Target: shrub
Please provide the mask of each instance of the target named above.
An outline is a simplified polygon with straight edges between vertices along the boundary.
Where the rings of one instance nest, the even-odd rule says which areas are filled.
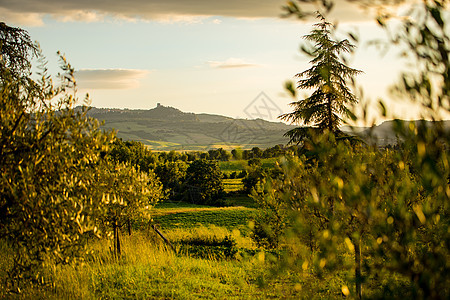
[[[259,166],[252,166],[248,168],[247,167],[246,175],[242,180],[242,182],[244,186],[244,191],[249,194],[255,189],[256,190],[260,190],[262,181],[267,175],[263,169]]]
[[[184,198],[193,203],[211,205],[223,205],[224,188],[222,178],[223,178],[222,173],[217,162],[216,161],[198,160],[190,164],[186,171],[186,178],[183,186],[184,188]]]
[[[184,161],[167,162],[167,161],[158,164],[154,170],[159,179],[162,183],[164,187],[165,191],[173,200],[177,199],[181,197],[183,182],[186,176],[187,165]]]

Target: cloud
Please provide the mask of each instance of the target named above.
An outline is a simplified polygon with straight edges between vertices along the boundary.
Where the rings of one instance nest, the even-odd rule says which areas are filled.
[[[43,26],[44,24],[43,20],[42,19],[42,15],[38,13],[24,13],[19,11],[15,11],[11,10],[1,7],[1,3],[0,5],[0,15],[1,15],[4,22],[11,22],[21,26]]]
[[[105,15],[97,12],[92,11],[80,10],[74,10],[68,15],[55,15],[54,17],[58,20],[64,22],[73,22],[73,21],[90,23],[91,22],[96,22],[101,21],[104,19]]]
[[[207,62],[210,67],[213,68],[223,69],[234,68],[254,67],[259,66],[256,64],[249,63],[241,59],[235,58],[230,58],[224,61],[209,61]]]
[[[0,9],[7,10],[10,14],[33,13],[38,14],[42,16],[49,15],[56,19],[73,20],[80,20],[80,11],[82,15],[92,13],[98,14],[100,19],[106,15],[125,19],[164,20],[181,16],[219,16],[242,17],[276,17],[280,15],[281,11],[281,6],[285,4],[285,0],[211,0],[207,1],[203,0],[115,0],[103,1],[81,0],[4,0],[0,2]]]
[[[77,84],[80,89],[133,89],[139,87],[139,79],[143,78],[150,72],[146,70],[128,69],[81,69],[75,72],[75,77]]]
[[[208,18],[207,16],[184,15],[162,15],[157,18],[157,21],[162,23],[169,24],[179,23],[186,24],[202,24],[204,20]],[[133,19],[134,21],[137,19]]]
[[[255,19],[256,18],[279,18],[283,13],[282,7],[286,5],[286,0],[167,0],[110,0],[106,1],[86,0],[1,0],[0,5],[0,12],[5,22],[10,23],[27,22],[28,16],[32,16],[31,21],[35,24],[42,23],[43,16],[49,16],[57,20],[68,21],[80,21],[89,22],[103,20],[108,17],[126,20],[154,20],[166,22],[173,22],[189,20],[196,22],[202,18],[220,16]],[[354,2],[360,2],[349,0],[336,0],[332,15],[342,21],[356,21],[367,20],[367,14]],[[315,6],[301,4],[303,8],[310,11],[318,10]]]

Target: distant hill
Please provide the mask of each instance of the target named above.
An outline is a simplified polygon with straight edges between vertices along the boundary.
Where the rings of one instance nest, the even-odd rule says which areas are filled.
[[[343,131],[352,134],[356,135],[360,137],[365,141],[370,144],[374,144],[380,146],[393,145],[397,144],[399,140],[401,141],[403,137],[399,137],[396,133],[395,127],[396,121],[394,120],[390,120],[382,123],[378,125],[371,127],[353,127],[353,128],[346,126],[342,128]],[[403,126],[408,126],[412,122],[415,126],[419,125],[419,122],[425,122],[426,126],[431,126],[433,123],[433,121],[413,120],[400,120],[403,122]],[[450,132],[450,121],[446,120],[444,121],[440,121],[447,132]]]
[[[288,143],[288,138],[283,137],[284,132],[296,127],[280,122],[271,122],[260,119],[253,120],[243,119],[236,119],[219,115],[187,113],[172,107],[159,105],[155,108],[147,110],[114,109],[106,108],[91,108],[89,115],[105,123],[101,127],[106,130],[116,129],[118,137],[127,140],[139,141],[153,149],[162,151],[177,150],[199,150],[203,151],[215,148],[233,149],[239,147],[243,149],[250,149],[254,147],[267,148],[279,144],[284,144]],[[343,127],[342,130],[360,136],[369,143],[381,146],[397,143],[398,139],[393,129],[395,121],[386,121],[381,124],[372,128],[362,127],[357,127],[352,130],[348,127]],[[444,121],[444,126],[450,130],[450,121]],[[426,122],[431,124],[431,120]]]
[[[369,128],[367,128],[359,132],[358,135],[368,142],[372,144],[376,144],[379,146],[384,146],[389,144],[393,145],[397,144],[401,137],[398,137],[394,130],[395,124],[394,120],[384,122],[379,125]],[[420,121],[421,122],[425,122],[426,126],[431,126],[434,121],[423,121],[415,120],[413,121],[404,121],[404,126],[408,126],[411,122],[415,124],[416,128]],[[450,121],[446,121],[442,121],[443,125],[447,132],[450,131]]]
[[[241,119],[235,119],[219,115],[186,113],[175,108],[159,105],[155,108],[147,110],[114,109],[104,108],[91,108],[89,115],[105,123],[101,127],[107,130],[116,129],[118,137],[127,140],[139,141],[155,150],[207,150],[213,148],[233,149],[239,147],[243,149],[249,149],[255,147],[265,148],[280,144],[286,144],[289,140],[282,135],[293,127],[280,122],[271,122],[260,119],[253,120]]]

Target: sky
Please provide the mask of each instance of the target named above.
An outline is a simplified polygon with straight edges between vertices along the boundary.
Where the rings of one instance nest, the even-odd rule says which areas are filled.
[[[75,68],[79,97],[84,99],[84,94],[89,93],[92,106],[108,108],[151,109],[158,103],[188,112],[218,114],[238,118],[261,118],[271,121],[279,121],[278,116],[283,113],[292,112],[289,102],[296,101],[284,89],[285,81],[295,80],[294,75],[310,67],[309,59],[299,51],[303,35],[308,34],[316,20],[299,21],[292,18],[281,18],[285,1],[279,0],[90,0],[0,0],[0,16],[7,25],[20,27],[28,31],[32,39],[38,41],[48,61],[49,70],[56,75],[58,71],[57,50],[61,51]],[[378,50],[367,45],[369,40],[384,38],[384,32],[376,25],[373,16],[347,1],[337,0],[336,8],[329,20],[339,24],[338,29],[342,36],[348,29],[359,34],[360,40],[357,50],[349,59],[349,65],[364,72],[355,79],[364,91],[365,101],[369,101],[370,118],[367,123],[383,121],[377,115],[376,99],[382,98],[395,116],[407,119],[417,119],[421,111],[408,104],[394,100],[387,90],[399,79],[400,71],[406,68],[394,48],[382,57]],[[308,91],[299,91],[299,97],[305,95]]]

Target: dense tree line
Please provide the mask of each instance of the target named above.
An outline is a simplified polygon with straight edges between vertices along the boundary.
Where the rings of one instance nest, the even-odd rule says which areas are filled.
[[[124,141],[120,138],[116,138],[113,143],[113,146],[109,154],[116,160],[121,161],[126,161],[141,168],[141,169],[146,170],[152,169],[161,163],[182,161],[183,162],[191,162],[203,159],[207,160],[228,161],[231,159],[231,153],[221,148],[217,149],[213,149],[206,151],[153,151],[151,150],[141,142],[133,141]]]
[[[203,204],[207,203],[217,205],[222,204],[223,188],[222,179],[226,179],[243,178],[244,188],[242,192],[247,194],[260,183],[260,179],[274,171],[262,168],[261,163],[261,159],[265,158],[280,157],[287,154],[296,155],[301,151],[301,148],[295,145],[287,147],[279,145],[262,150],[257,147],[250,149],[234,149],[230,152],[223,149],[212,149],[206,152],[195,151],[183,152],[172,151],[166,152],[158,152],[149,150],[144,144],[134,141],[124,141],[116,138],[109,153],[111,158],[118,162],[123,162],[128,163],[144,171],[153,170],[164,186],[165,196],[167,199],[179,201],[183,200]],[[205,193],[211,193],[215,195],[211,200],[209,196],[200,196],[194,191],[192,179],[196,176],[191,172],[190,166],[197,163],[202,160],[205,167],[204,171],[209,173],[204,176],[213,176],[216,187],[209,187],[213,190],[218,189],[222,192],[217,193],[205,190]],[[248,160],[248,167],[241,171],[228,174],[218,172],[219,168],[216,162],[221,161],[228,161],[233,160]],[[200,180],[199,186],[203,186],[207,179]],[[213,166],[215,168],[207,168],[206,165]],[[190,195],[185,191],[190,190]]]
[[[228,151],[221,148],[204,151],[153,151],[146,147],[143,143],[135,141],[127,141],[117,138],[114,142],[110,155],[115,159],[121,161],[127,161],[135,165],[139,165],[142,170],[148,170],[153,168],[160,163],[180,161],[187,162],[192,162],[200,159],[222,161],[243,160],[247,160],[255,158],[272,158],[281,157],[287,154],[295,154],[302,149],[295,145],[286,146],[278,145],[264,149],[257,147],[250,149],[235,149]]]

